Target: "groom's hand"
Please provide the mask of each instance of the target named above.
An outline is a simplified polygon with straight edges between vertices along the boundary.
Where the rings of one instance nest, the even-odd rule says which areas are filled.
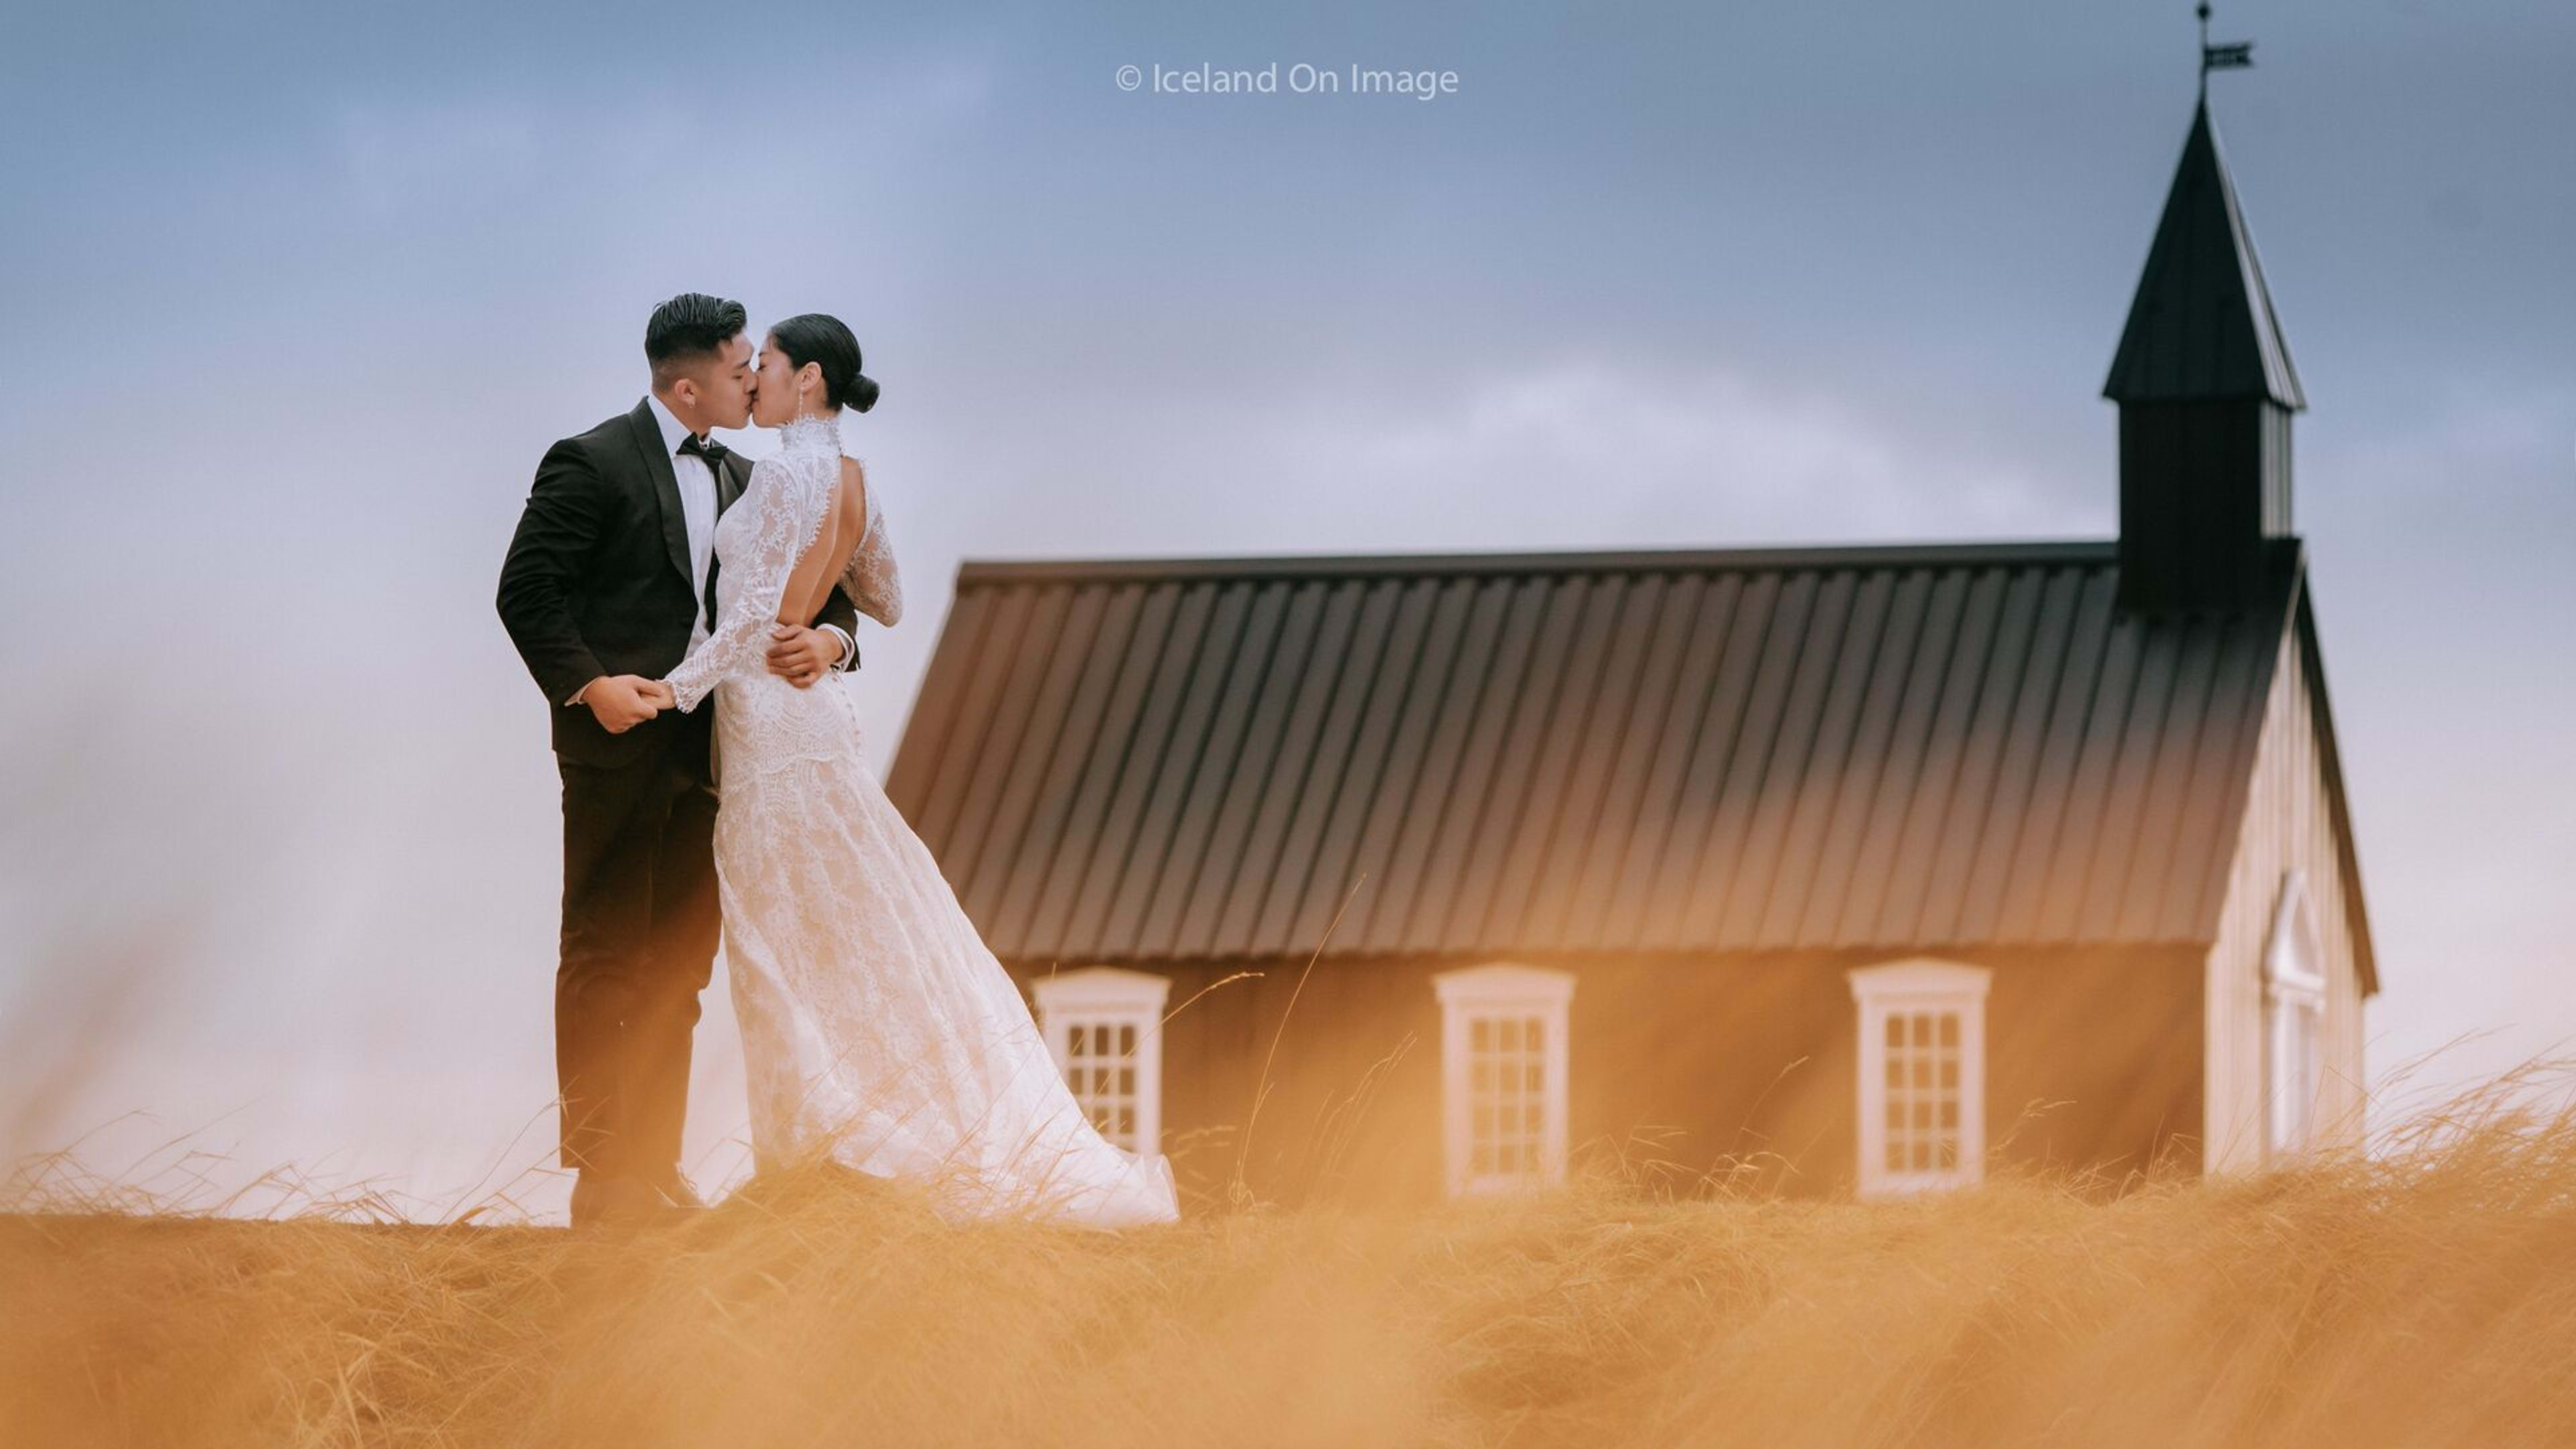
[[[769,669],[801,688],[809,686],[837,663],[843,650],[840,640],[829,632],[793,625],[779,624],[773,626],[766,658]]]
[[[638,724],[655,718],[660,708],[653,693],[655,682],[636,675],[602,676],[592,681],[578,697],[579,702],[588,706],[601,726],[612,734],[621,734]]]

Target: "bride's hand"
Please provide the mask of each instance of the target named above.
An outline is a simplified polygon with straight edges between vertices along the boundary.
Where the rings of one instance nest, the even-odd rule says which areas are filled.
[[[677,709],[676,692],[665,678],[639,681],[638,694],[662,710]]]

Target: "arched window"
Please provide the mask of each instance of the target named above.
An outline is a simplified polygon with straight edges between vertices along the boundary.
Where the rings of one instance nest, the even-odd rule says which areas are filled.
[[[1984,1154],[1984,1006],[1991,974],[1987,968],[1931,959],[1907,959],[1847,972],[1858,1010],[1856,1088],[1859,1191],[1865,1197],[1968,1185],[1981,1180]]]
[[[1033,987],[1041,1031],[1069,1087],[1101,1134],[1115,1144],[1144,1153],[1159,1150],[1162,1042],[1157,1026],[1171,984],[1167,977],[1110,967],[1089,967],[1038,978]]]
[[[1443,1014],[1442,1048],[1445,1179],[1450,1196],[1507,1191],[1562,1182],[1565,1167],[1567,1122],[1567,1025],[1575,978],[1569,971],[1498,963],[1440,973],[1433,980]]]
[[[2265,953],[2264,1026],[2267,1161],[2283,1161],[2305,1153],[2314,1142],[2317,1099],[2321,1081],[2321,1036],[2326,983],[2323,957],[2306,898],[2304,872],[2294,868],[2285,874]]]

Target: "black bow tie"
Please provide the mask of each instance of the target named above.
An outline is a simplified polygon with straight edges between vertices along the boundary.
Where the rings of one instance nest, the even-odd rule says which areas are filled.
[[[688,437],[679,445],[677,452],[698,455],[709,464],[711,469],[725,457],[730,451],[725,445],[711,438],[702,439],[693,435]]]

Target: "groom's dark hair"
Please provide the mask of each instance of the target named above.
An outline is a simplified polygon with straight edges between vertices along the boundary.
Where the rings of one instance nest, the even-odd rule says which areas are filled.
[[[693,292],[680,294],[658,305],[648,321],[645,337],[645,351],[656,387],[669,383],[685,365],[717,353],[727,341],[747,330],[747,313],[742,303]]]

